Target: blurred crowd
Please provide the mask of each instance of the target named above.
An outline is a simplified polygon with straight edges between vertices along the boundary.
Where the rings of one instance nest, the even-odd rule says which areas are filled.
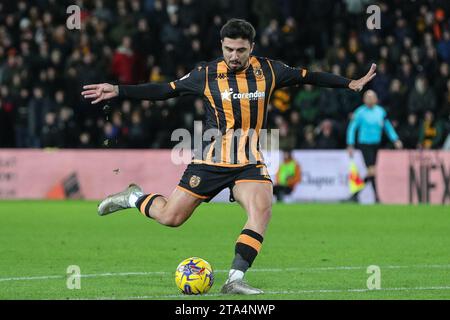
[[[244,18],[253,23],[257,31],[255,55],[265,56],[314,71],[328,71],[354,79],[363,76],[369,69],[371,63],[378,63],[377,77],[368,86],[378,94],[380,105],[384,107],[406,148],[442,148],[450,131],[450,0],[397,0],[387,1],[347,0],[133,0],[80,0],[76,1],[54,0],[0,1],[0,147],[119,148],[169,148],[177,142],[171,142],[171,132],[178,127],[193,130],[194,120],[203,120],[204,112],[201,99],[187,96],[160,102],[136,101],[115,99],[106,105],[92,105],[80,96],[83,84],[103,82],[130,84],[171,81],[188,73],[198,62],[212,60],[221,55],[219,31],[226,20],[232,17]],[[268,119],[269,127],[280,129],[280,147],[284,149],[333,149],[345,147],[345,131],[352,113],[362,102],[362,94],[351,91],[321,88],[306,85],[274,91]],[[381,30],[368,30],[366,7],[375,3],[381,8]],[[81,7],[81,29],[69,30],[65,24],[69,15],[66,10],[71,3]]]

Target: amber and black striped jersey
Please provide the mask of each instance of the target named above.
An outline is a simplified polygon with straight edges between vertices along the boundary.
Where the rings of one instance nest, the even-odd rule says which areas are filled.
[[[242,166],[251,163],[262,163],[263,159],[259,141],[261,130],[267,128],[267,114],[270,97],[275,89],[305,83],[315,84],[321,86],[348,88],[349,80],[345,78],[321,72],[310,73],[306,69],[290,67],[281,62],[255,56],[251,56],[248,67],[240,71],[234,71],[229,69],[223,58],[201,64],[181,79],[154,87],[147,87],[147,93],[133,89],[138,86],[119,86],[119,92],[120,96],[157,100],[187,94],[199,96],[203,98],[206,117],[203,124],[203,142],[201,150],[195,150],[193,163],[201,163],[222,166]]]

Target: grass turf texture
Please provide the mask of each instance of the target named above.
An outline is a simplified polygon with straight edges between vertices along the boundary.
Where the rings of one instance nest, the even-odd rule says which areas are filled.
[[[45,201],[0,201],[0,299],[124,299],[137,298],[160,299],[444,299],[450,298],[450,210],[444,206],[362,206],[346,204],[326,205],[274,205],[273,217],[264,241],[262,251],[246,276],[249,283],[266,291],[261,297],[224,296],[219,293],[234,254],[234,243],[245,221],[245,213],[237,204],[202,204],[184,226],[173,229],[161,226],[132,209],[104,217],[96,216],[96,202],[80,201],[49,202]],[[207,296],[185,296],[179,294],[174,282],[174,271],[179,262],[190,256],[199,256],[209,261],[217,272],[215,284]],[[378,265],[381,269],[381,290],[367,290],[366,282],[369,276],[366,272],[368,265]],[[66,270],[69,265],[81,266],[81,290],[68,290]]]

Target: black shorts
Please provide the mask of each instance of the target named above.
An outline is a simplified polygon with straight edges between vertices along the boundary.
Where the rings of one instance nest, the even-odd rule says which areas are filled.
[[[358,147],[361,151],[366,165],[367,167],[375,165],[379,146],[378,144],[359,144]]]
[[[189,164],[186,169],[177,187],[196,197],[208,202],[221,191],[226,188],[230,188],[230,202],[234,201],[232,190],[235,184],[245,182],[251,182],[272,183],[269,173],[265,164],[252,164],[240,167],[225,167],[202,164]]]

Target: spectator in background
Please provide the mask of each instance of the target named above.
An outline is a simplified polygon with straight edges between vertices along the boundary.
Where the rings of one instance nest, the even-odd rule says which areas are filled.
[[[79,131],[78,125],[73,116],[73,110],[66,106],[62,106],[59,113],[58,122],[58,128],[61,134],[62,138],[62,147],[67,148],[72,148],[76,147],[78,143]]]
[[[413,70],[413,68],[410,62],[406,61],[401,64],[401,67],[397,77],[408,91],[409,93],[410,88],[414,88],[414,80],[415,74]]]
[[[436,109],[436,98],[434,92],[432,88],[428,87],[427,79],[424,76],[420,75],[415,79],[415,85],[410,94],[408,100],[408,109],[410,113],[415,113],[420,115],[424,114],[426,110],[430,110],[435,111]]]
[[[146,144],[146,137],[144,124],[142,122],[142,118],[141,114],[139,110],[134,110],[131,114],[131,122],[128,133],[129,146],[133,148],[145,148]]]
[[[274,91],[272,96],[271,99],[271,105],[275,108],[281,113],[285,112],[290,108],[291,104],[291,94],[289,88],[281,88]]]
[[[440,148],[442,144],[443,132],[443,126],[441,121],[435,119],[435,114],[429,110],[425,112],[424,119],[420,125],[419,138],[419,147],[426,149],[436,149]]]
[[[220,46],[217,41],[220,37],[220,31],[221,27],[223,24],[223,20],[221,16],[217,14],[213,17],[212,21],[212,25],[208,27],[205,31],[204,45],[203,48],[213,56],[220,56]]]
[[[285,22],[281,29],[281,41],[279,45],[283,48],[291,48],[288,50],[284,53],[286,63],[290,65],[294,65],[296,63],[296,59],[299,55],[298,37],[297,24],[296,20],[292,17],[288,17]]]
[[[442,119],[446,122],[448,130],[449,133],[450,131],[450,77],[447,81],[447,84],[446,89],[443,93],[442,105],[440,111],[440,115]]]
[[[98,69],[96,64],[95,57],[92,53],[88,52],[89,53],[84,54],[81,62],[78,68],[78,74],[79,82],[82,84],[100,80],[99,73]],[[131,70],[133,69],[133,61],[125,58],[125,53],[123,53],[122,58],[118,58],[118,54],[116,57],[115,66],[113,66],[113,70],[118,71],[117,75],[122,79],[126,79],[130,76],[127,74],[131,74]],[[129,65],[125,66],[126,63],[129,63]],[[132,81],[133,79],[130,75]]]
[[[312,149],[316,149],[316,144],[314,131],[314,127],[312,125],[308,125],[304,128],[303,133],[303,140],[300,145],[300,149],[307,149],[305,150]]]
[[[14,115],[16,107],[14,99],[11,95],[9,88],[5,85],[0,86],[0,145],[4,145],[6,147],[14,147]]]
[[[317,141],[316,145],[317,149],[337,149],[338,147],[338,141],[337,134],[334,129],[333,123],[331,120],[327,119],[323,121],[322,122],[318,128],[318,134],[316,140]]]
[[[50,102],[48,98],[44,97],[44,93],[42,87],[36,87],[33,91],[33,95],[28,104],[28,124],[30,147],[38,148],[41,147],[41,143],[40,139],[44,120],[44,115],[49,111],[50,107]]]
[[[94,144],[92,144],[90,134],[87,132],[82,132],[79,137],[79,141],[78,148],[85,149],[89,149],[94,148]]]
[[[317,107],[320,95],[321,89],[317,87],[309,85],[304,85],[304,90],[299,91],[299,92],[295,97],[293,103],[294,108],[299,111],[301,116],[305,123],[312,124],[316,124],[318,120],[319,113],[319,109]]]
[[[402,142],[405,149],[413,149],[417,148],[419,141],[419,125],[417,115],[411,112],[407,117],[407,122],[399,127],[399,137]]]
[[[289,116],[290,124],[290,130],[295,137],[296,142],[295,144],[295,148],[299,148],[302,140],[303,130],[303,124],[301,120],[300,115],[298,111],[292,111]]]
[[[171,13],[173,14],[169,14],[169,19],[162,27],[161,31],[160,36],[162,43],[175,45],[180,44],[182,39],[182,32],[179,26],[179,16],[175,13]]]
[[[63,146],[63,137],[57,125],[56,120],[56,112],[51,111],[45,114],[44,124],[42,128],[41,137],[41,145],[45,148],[50,147],[57,148]]]
[[[295,148],[296,144],[296,137],[295,132],[291,131],[289,125],[285,119],[283,117],[279,116],[279,148],[283,150],[287,150],[287,149],[291,150]]]
[[[11,48],[13,49],[8,50],[7,55],[6,61],[1,64],[0,69],[0,84],[11,84],[14,74],[16,74],[20,72],[18,65],[17,53],[15,49]]]
[[[443,37],[441,38],[443,39],[438,42],[437,47],[438,53],[441,59],[447,63],[450,63],[450,30],[447,30],[443,32]]]
[[[279,26],[279,21],[276,19],[271,19],[269,23],[264,25],[268,26],[263,30],[262,35],[263,36],[268,38],[268,41],[271,47],[276,47],[274,48],[280,49],[280,45],[281,41],[282,33]]]
[[[334,90],[331,88],[325,88],[321,90],[321,94],[319,98],[317,107],[320,112],[320,118],[328,118],[337,119],[340,117],[339,113],[341,109],[340,100],[342,93],[338,90]]]
[[[111,134],[107,137],[112,143],[114,147],[119,148],[123,147],[126,139],[128,131],[126,126],[124,122],[124,119],[122,115],[122,111],[117,110],[112,113],[111,124],[112,122],[112,129]]]
[[[22,88],[19,94],[16,98],[16,107],[14,111],[15,113],[15,147],[20,148],[25,148],[29,146],[28,127],[28,110],[29,90]]]
[[[406,103],[406,88],[402,87],[400,80],[394,78],[391,82],[386,103],[386,110],[388,114],[390,119],[401,122],[403,122],[406,117],[407,112]]]
[[[435,80],[434,85],[435,91],[437,95],[436,98],[437,108],[439,109],[443,108],[445,103],[446,103],[447,97],[446,98],[447,90],[447,82],[450,78],[450,74],[449,65],[448,63],[441,63],[439,68],[439,72]]]
[[[126,36],[122,38],[121,45],[117,49],[114,54],[111,68],[113,76],[117,77],[118,81],[122,84],[128,84],[135,83],[133,72],[134,68],[134,54],[132,50],[132,42],[130,36]]]
[[[103,145],[106,147],[116,147],[117,145],[117,139],[119,135],[119,131],[118,128],[113,126],[111,122],[106,122],[103,128]],[[80,138],[81,140],[81,135]]]
[[[379,98],[381,104],[385,105],[387,103],[389,91],[390,84],[391,80],[389,74],[388,74],[386,65],[383,61],[377,65],[377,76],[373,79],[372,88],[377,94]]]

